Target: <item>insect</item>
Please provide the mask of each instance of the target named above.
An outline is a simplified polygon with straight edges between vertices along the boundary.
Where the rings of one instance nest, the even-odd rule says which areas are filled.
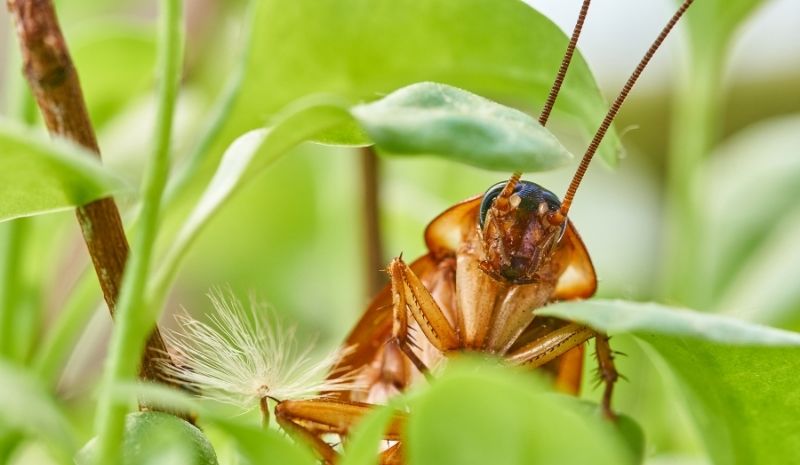
[[[612,418],[611,402],[613,387],[618,377],[607,335],[573,322],[535,316],[534,310],[553,301],[588,298],[596,292],[597,280],[589,254],[568,215],[575,193],[597,148],[638,77],[692,0],[685,1],[658,36],[611,106],[589,146],[562,201],[555,194],[533,182],[521,180],[521,172],[493,186],[484,193],[456,204],[433,220],[424,233],[429,253],[408,264],[399,256],[387,266],[392,283],[376,296],[344,343],[350,349],[332,370],[329,380],[356,369],[367,390],[330,393],[329,397],[307,400],[285,400],[277,404],[274,412],[281,427],[311,443],[325,462],[334,463],[339,454],[321,438],[331,432],[341,436],[373,406],[405,388],[421,376],[430,376],[430,369],[455,352],[474,351],[496,355],[513,364],[534,368],[545,367],[555,374],[555,382],[563,391],[578,392],[582,370],[584,343],[594,337],[601,379],[605,385],[602,406],[607,417]],[[539,121],[545,125],[572,56],[590,1],[585,0],[564,59]],[[402,463],[400,433],[405,414],[398,411],[385,436],[395,443],[381,454],[381,463]]]

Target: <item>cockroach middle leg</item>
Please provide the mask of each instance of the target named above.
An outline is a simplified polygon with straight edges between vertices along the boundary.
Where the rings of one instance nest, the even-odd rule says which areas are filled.
[[[450,351],[459,347],[459,336],[440,308],[429,291],[410,268],[398,257],[391,261],[388,269],[391,279],[393,310],[393,318],[392,337],[389,342],[397,345],[400,349],[421,372],[428,377],[428,369],[424,363],[413,350],[408,331],[408,313],[410,312],[431,344],[443,353]]]
[[[336,434],[344,438],[356,423],[376,407],[372,404],[348,401],[341,401],[325,399],[312,399],[299,401],[286,400],[278,403],[275,408],[275,416],[279,425],[288,433],[310,444],[325,463],[331,465],[337,463],[340,454],[320,437],[325,434]],[[391,421],[384,436],[386,440],[398,441],[405,418],[403,412],[397,412]],[[380,463],[386,465],[397,463],[401,455],[399,443],[382,452]]]

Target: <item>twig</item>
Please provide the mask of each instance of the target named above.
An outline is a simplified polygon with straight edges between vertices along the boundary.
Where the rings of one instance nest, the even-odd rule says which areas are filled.
[[[379,189],[379,161],[377,155],[372,147],[363,147],[360,156],[362,187],[363,234],[366,246],[365,278],[369,298],[378,292],[386,282],[386,275],[382,270],[386,264],[383,260],[383,253],[382,240],[379,219],[379,207],[378,203]]]
[[[84,101],[77,73],[72,62],[51,0],[7,0],[8,10],[15,22],[23,57],[23,72],[31,88],[50,134],[70,139],[100,156],[100,152]],[[104,198],[77,208],[76,214],[106,302],[113,316],[115,310],[129,248],[118,209],[112,198]],[[140,368],[140,377],[145,380],[170,383],[161,377],[155,359],[165,356],[166,347],[157,327],[149,337]]]

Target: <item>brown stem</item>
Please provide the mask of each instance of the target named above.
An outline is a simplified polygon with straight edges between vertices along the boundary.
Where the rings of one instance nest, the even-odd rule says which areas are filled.
[[[265,430],[269,428],[270,418],[269,405],[268,401],[268,397],[264,396],[259,399],[259,407],[262,417],[262,426]]]
[[[100,156],[100,152],[84,101],[77,73],[72,62],[51,0],[7,0],[7,7],[15,22],[23,57],[23,72],[31,88],[50,134],[70,139]],[[128,253],[128,245],[118,209],[112,198],[104,198],[77,208],[76,214],[106,302],[113,316],[122,281],[122,277]],[[156,359],[165,357],[166,347],[157,327],[148,340],[140,370],[140,377],[145,380],[169,383],[161,376]]]
[[[383,260],[382,240],[379,219],[379,160],[376,153],[372,147],[363,147],[361,151],[361,173],[363,190],[362,194],[363,202],[363,235],[366,247],[365,277],[368,295],[370,297],[377,293],[386,283],[386,273],[382,271],[386,264]]]

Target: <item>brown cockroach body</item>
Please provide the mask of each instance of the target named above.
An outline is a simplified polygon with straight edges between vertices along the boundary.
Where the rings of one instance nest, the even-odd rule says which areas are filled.
[[[553,301],[591,297],[596,289],[595,273],[582,241],[570,221],[552,225],[546,218],[561,207],[555,195],[532,183],[512,178],[512,182],[495,185],[484,195],[467,200],[448,209],[428,226],[425,237],[430,252],[409,266],[400,258],[393,259],[388,268],[392,283],[378,295],[345,343],[355,348],[339,363],[339,367],[363,367],[362,375],[369,386],[368,392],[352,392],[347,400],[377,402],[410,384],[417,373],[425,373],[449,353],[465,351],[479,351],[507,358],[515,363],[539,366],[580,345],[594,334],[583,328],[550,319],[535,320],[533,310]],[[559,368],[560,379],[571,378],[570,391],[577,392],[582,364],[573,362]],[[412,342],[408,334],[425,334]],[[406,308],[413,318],[408,320]]]
[[[607,418],[615,418],[610,408],[612,389],[618,377],[607,336],[585,326],[567,321],[535,316],[535,309],[557,301],[592,297],[598,285],[591,259],[577,231],[567,216],[572,200],[589,163],[627,95],[654,53],[693,0],[685,0],[654,42],[610,108],[588,148],[562,202],[553,193],[532,182],[520,180],[520,173],[514,173],[509,180],[490,187],[485,193],[455,205],[434,219],[424,232],[429,253],[407,265],[401,257],[395,258],[387,268],[392,282],[376,296],[346,340],[347,352],[331,372],[331,379],[355,372],[367,389],[333,393],[328,397],[312,400],[279,402],[275,410],[277,420],[286,430],[311,442],[326,463],[335,462],[338,453],[320,438],[326,433],[346,435],[351,426],[375,405],[401,391],[452,354],[468,351],[488,353],[514,364],[533,368],[545,366],[555,375],[556,385],[566,392],[577,393],[580,387],[584,342],[594,337],[600,377],[605,384],[602,406]],[[569,64],[590,0],[585,0],[576,27],[555,82],[539,121],[545,125]],[[401,463],[401,444],[397,442],[380,456],[381,463]],[[398,412],[385,437],[398,442],[405,413]]]

